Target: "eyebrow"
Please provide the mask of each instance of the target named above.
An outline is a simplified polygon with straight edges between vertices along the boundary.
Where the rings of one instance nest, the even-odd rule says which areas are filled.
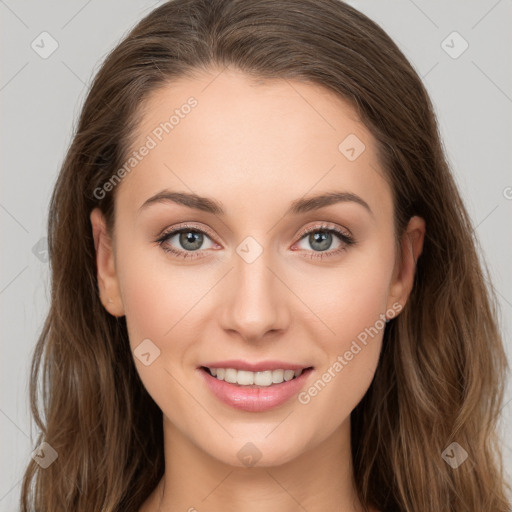
[[[167,190],[163,190],[146,200],[139,209],[139,213],[152,204],[171,202],[216,215],[225,215],[222,203],[212,198],[203,197],[193,193],[175,192]],[[284,215],[292,214],[296,215],[319,209],[337,203],[352,202],[361,205],[373,216],[373,212],[367,202],[357,195],[350,192],[330,192],[311,197],[294,200]]]

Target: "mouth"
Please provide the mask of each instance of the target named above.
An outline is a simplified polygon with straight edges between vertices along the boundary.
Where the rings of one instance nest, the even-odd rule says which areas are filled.
[[[310,372],[313,368],[312,366],[294,370],[290,369],[279,368],[271,370],[269,369],[260,371],[238,370],[234,368],[218,368],[205,366],[201,366],[200,369],[219,381],[223,381],[231,384],[245,388],[253,389],[274,387],[286,382],[294,380],[298,378],[304,373]]]
[[[259,413],[292,403],[292,398],[308,385],[311,376],[314,372],[314,366],[303,367],[279,363],[258,365],[259,372],[245,369],[250,365],[245,363],[237,364],[238,368],[233,368],[234,364],[224,366],[218,363],[215,365],[201,366],[197,368],[208,390],[222,403],[238,410],[254,413]],[[283,369],[282,366],[289,366]],[[239,368],[244,365],[244,369]]]

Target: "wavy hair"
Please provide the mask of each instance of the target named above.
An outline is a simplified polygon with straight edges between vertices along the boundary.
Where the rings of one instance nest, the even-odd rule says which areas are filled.
[[[375,22],[340,0],[170,0],[142,19],[106,57],[89,90],[51,198],[48,219],[48,243],[51,278],[51,305],[33,354],[30,381],[31,411],[40,431],[37,442],[47,441],[58,453],[57,461],[44,470],[31,460],[25,471],[20,500],[22,511],[136,512],[164,474],[162,412],[146,391],[137,373],[129,345],[125,318],[112,317],[100,302],[96,276],[95,250],[89,216],[93,208],[100,207],[113,231],[115,189],[99,199],[93,194],[126,162],[143,109],[142,104],[150,93],[194,72],[227,66],[258,78],[295,80],[322,85],[351,103],[378,143],[379,162],[393,191],[396,236],[400,238],[411,215],[424,217],[427,231],[410,298],[400,315],[386,325],[380,359],[372,384],[351,415],[351,441],[355,483],[362,503],[384,511],[425,512],[504,512],[510,509],[499,449],[498,422],[508,367],[498,325],[497,302],[473,227],[452,176],[444,154],[433,107],[419,76],[394,42]],[[443,460],[442,452],[454,441],[468,451],[468,459],[455,470]]]

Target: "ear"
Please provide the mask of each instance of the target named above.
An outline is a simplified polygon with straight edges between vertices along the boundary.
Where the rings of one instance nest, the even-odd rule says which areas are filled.
[[[388,301],[388,308],[391,308],[394,303],[400,303],[403,309],[408,299],[413,286],[417,260],[422,252],[425,234],[425,222],[423,218],[415,216],[410,219],[407,227],[401,239],[400,246],[401,254],[397,256],[389,292]]]
[[[121,317],[125,314],[117,276],[115,268],[115,261],[112,241],[108,235],[105,218],[99,208],[95,208],[90,215],[96,254],[97,272],[98,287],[100,292],[100,300],[108,312],[114,316]]]

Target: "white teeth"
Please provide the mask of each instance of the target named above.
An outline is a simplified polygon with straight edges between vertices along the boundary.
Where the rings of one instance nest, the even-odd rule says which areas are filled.
[[[255,372],[254,375],[254,383],[255,385],[264,386],[269,386],[273,383],[272,380],[272,371],[264,371],[260,372]]]
[[[238,371],[237,373],[236,382],[241,385],[253,385],[254,383],[254,373],[249,371]]]
[[[211,374],[219,380],[223,380],[230,383],[235,383],[242,386],[246,386],[255,385],[265,387],[271,386],[273,384],[279,384],[285,381],[289,381],[301,375],[303,370],[284,370],[282,369],[254,372],[243,370],[238,370],[231,368],[209,368]]]
[[[226,382],[233,383],[237,383],[237,372],[235,369],[227,368],[225,371],[224,379]]]
[[[284,379],[285,381],[289,381],[289,380],[293,379],[294,375],[294,371],[292,370],[285,370],[284,373]]]
[[[278,370],[273,370],[272,375],[272,382],[275,383],[280,383],[284,381],[284,370],[280,369],[276,369]]]

